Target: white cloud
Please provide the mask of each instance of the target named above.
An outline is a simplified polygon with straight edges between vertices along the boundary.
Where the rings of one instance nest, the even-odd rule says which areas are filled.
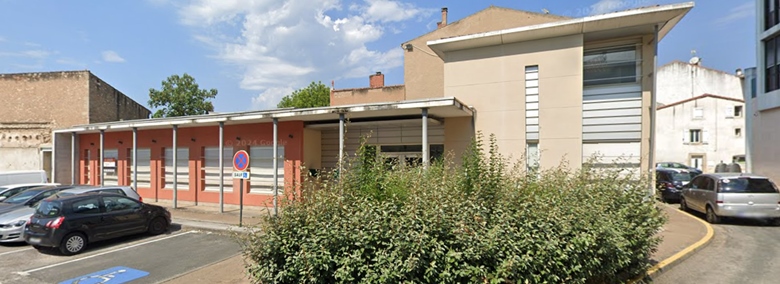
[[[0,51],[0,57],[19,57],[37,59],[44,59],[51,55],[51,52],[44,50],[39,50],[35,49],[37,50],[28,50],[16,52],[4,52]]]
[[[747,1],[742,4],[733,8],[728,11],[726,16],[718,19],[714,22],[718,25],[725,25],[737,21],[744,19],[754,19],[756,6],[755,5],[755,1]]]
[[[294,0],[284,1],[262,0],[194,0],[187,5],[179,7],[180,22],[194,28],[193,37],[199,42],[216,50],[216,58],[240,73],[240,88],[258,91],[258,96],[252,100],[252,108],[273,108],[281,97],[314,81],[328,82],[334,80],[367,76],[377,71],[387,72],[402,65],[403,53],[396,43],[382,49],[368,48],[369,44],[379,41],[385,34],[396,32],[407,22],[424,20],[437,10],[419,8],[402,0],[360,0],[344,3],[340,0]]]
[[[102,57],[103,61],[107,62],[111,62],[120,63],[125,62],[125,59],[120,56],[114,51],[108,50],[102,52]]]

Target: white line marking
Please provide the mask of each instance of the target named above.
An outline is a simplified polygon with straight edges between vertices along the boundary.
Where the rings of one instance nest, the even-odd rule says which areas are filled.
[[[188,231],[182,233],[148,241],[117,249],[103,252],[81,258],[58,263],[29,270],[21,272],[17,272],[17,274],[22,275],[27,275],[30,273],[71,263],[83,260],[88,259],[107,254],[132,248],[151,243],[168,239],[192,233],[192,231]]]
[[[32,247],[28,247],[28,248],[12,251],[11,251],[0,253],[0,257],[1,256],[14,253],[19,252],[30,250],[34,249]]]

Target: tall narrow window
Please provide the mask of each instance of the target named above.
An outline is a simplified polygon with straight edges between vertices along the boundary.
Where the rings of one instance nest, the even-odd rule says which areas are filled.
[[[690,143],[701,143],[702,141],[702,131],[699,129],[693,129],[689,130],[689,139]]]
[[[273,147],[269,146],[254,146],[250,148],[250,171],[251,175],[250,182],[250,192],[252,193],[273,194],[273,187],[274,183],[273,172]],[[279,145],[277,155],[277,161],[278,169],[277,173],[278,179],[276,182],[280,194],[283,192],[285,179],[284,174],[284,147]]]
[[[176,168],[177,176],[177,190],[189,190],[189,152],[188,148],[178,147],[176,160],[177,170]],[[174,185],[173,170],[174,170],[173,163],[173,148],[165,148],[164,156],[165,178],[165,189],[173,189]]]
[[[219,181],[220,183],[219,174],[220,167],[219,160],[219,147],[204,147],[204,167],[203,169],[204,173],[203,177],[205,186],[203,190],[210,191],[219,191]],[[222,155],[223,159],[223,164],[221,165],[224,175],[223,177],[224,191],[228,192],[232,192],[232,175],[231,177],[232,168],[233,148],[228,146],[224,147]]]
[[[91,160],[90,151],[89,149],[85,149],[83,153],[82,159],[84,164],[82,172],[83,176],[83,183],[86,184],[91,184]]]
[[[133,186],[133,179],[136,175],[138,179],[137,184],[138,188],[151,188],[151,152],[149,148],[137,148],[137,154],[138,157],[137,166],[138,171],[135,175],[133,172],[133,160],[132,149],[128,149],[127,158],[127,173],[129,173],[129,177],[126,178],[129,182],[129,185]]]
[[[105,149],[103,155],[103,161],[100,162],[103,163],[103,171],[104,185],[118,185],[117,164],[118,166],[118,149]]]
[[[525,123],[526,127],[525,132],[527,141],[538,141],[539,137],[539,66],[525,66],[525,99],[526,121]]]
[[[540,156],[538,145],[538,143],[529,143],[528,142],[526,151],[527,169],[529,171],[534,171],[538,170],[539,166]]]

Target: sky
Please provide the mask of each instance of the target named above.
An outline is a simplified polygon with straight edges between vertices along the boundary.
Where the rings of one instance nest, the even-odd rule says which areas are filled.
[[[333,80],[337,89],[368,87],[368,76],[378,71],[384,72],[387,85],[403,84],[403,56],[402,43],[434,30],[441,19],[441,7],[448,7],[448,22],[454,22],[491,5],[534,12],[548,11],[553,14],[575,18],[644,6],[685,2],[680,0],[505,0],[483,1],[405,0],[125,0],[108,1],[0,0],[0,61],[0,74],[76,70],[88,70],[139,103],[148,105],[149,88],[161,89],[161,81],[174,74],[189,73],[203,89],[215,88],[219,92],[214,102],[216,112],[273,109],[282,97],[315,81],[330,85]],[[755,0],[699,0],[691,12],[659,43],[659,66],[675,60],[688,61],[694,49],[704,66],[729,72],[756,66]]]

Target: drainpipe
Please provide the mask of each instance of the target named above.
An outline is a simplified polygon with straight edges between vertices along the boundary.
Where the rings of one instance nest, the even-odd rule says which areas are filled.
[[[428,136],[428,108],[423,108],[422,111],[422,150],[423,168],[426,169],[428,168],[430,158]]]
[[[137,159],[138,157],[137,149],[138,145],[137,136],[137,127],[133,127],[132,130],[132,140],[133,138],[132,144],[133,142],[132,151],[132,159],[133,163],[132,165],[133,177],[132,175],[133,183],[133,187],[137,192],[138,188],[138,185],[137,187],[138,181],[137,177],[138,167]]]
[[[77,152],[76,137],[76,132],[71,132],[71,184],[77,184],[77,178],[76,169],[78,166],[76,158],[78,154]]]
[[[278,118],[273,118],[273,178],[274,182],[273,187],[274,197],[273,201],[274,211],[274,216],[278,216],[278,155]]]
[[[345,116],[342,112],[339,115],[339,151],[338,172],[338,179],[341,180],[342,172],[343,168],[344,150],[344,124]]]
[[[656,116],[657,85],[657,68],[658,40],[659,35],[658,30],[658,26],[657,23],[654,27],[653,54],[653,62],[652,85],[651,99],[650,120],[649,147],[648,165],[649,195],[654,197],[655,193],[655,184],[653,172],[655,168],[654,162],[655,156],[654,154],[655,150],[655,138]]]
[[[99,160],[100,180],[100,185],[104,187],[104,162],[103,164],[104,158],[104,136],[105,132],[104,130],[100,130],[100,140],[99,144],[100,144],[99,156]]]
[[[173,208],[176,209],[177,207],[177,194],[178,182],[177,155],[178,150],[177,147],[177,133],[178,127],[177,125],[173,125],[172,157],[173,175]]]
[[[224,149],[224,122],[219,122],[219,160],[218,158],[219,164],[219,201],[220,213],[224,213],[224,153],[223,155]]]

